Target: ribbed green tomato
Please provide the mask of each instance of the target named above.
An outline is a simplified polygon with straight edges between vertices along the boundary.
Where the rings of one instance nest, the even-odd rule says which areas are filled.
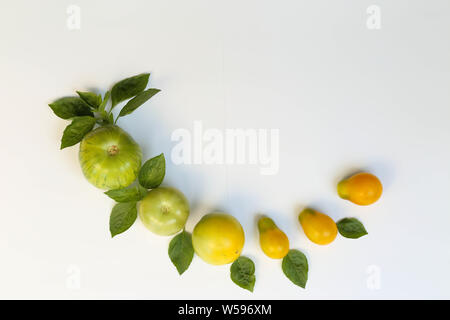
[[[139,146],[128,133],[117,126],[108,125],[110,126],[102,126],[92,131],[85,136],[80,144],[79,159],[83,173],[89,182],[101,189],[114,189],[127,187],[134,182],[138,174],[141,164],[142,152]]]

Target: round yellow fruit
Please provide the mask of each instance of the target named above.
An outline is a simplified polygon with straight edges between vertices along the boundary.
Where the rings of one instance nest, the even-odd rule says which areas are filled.
[[[343,180],[338,184],[337,188],[339,196],[344,199],[348,200],[358,205],[369,205],[377,201],[381,196],[383,189],[382,185],[380,181],[375,175],[368,173],[363,172],[354,175],[347,179]]]
[[[221,265],[231,263],[239,257],[243,248],[245,240],[244,231],[241,225],[237,219],[230,215],[225,213],[211,213],[206,215],[198,222],[193,231],[192,238],[192,243],[196,254],[207,263],[215,265]]]
[[[261,217],[258,222],[258,227],[260,235],[260,244],[261,248],[265,254],[269,257],[273,259],[282,259],[289,251],[289,240],[285,233],[277,227],[273,220],[267,217]]]
[[[331,243],[336,238],[338,231],[336,223],[327,215],[319,212],[312,209],[307,208],[300,213],[299,217],[299,221],[304,231],[306,236],[313,242],[320,245],[325,245]]]

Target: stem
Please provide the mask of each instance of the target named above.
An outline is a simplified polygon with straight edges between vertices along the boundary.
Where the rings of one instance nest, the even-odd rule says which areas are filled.
[[[119,152],[119,148],[115,145],[113,145],[109,147],[107,151],[110,156],[114,156],[118,154]]]
[[[276,228],[276,226],[273,220],[265,216],[264,216],[258,220],[258,228],[261,233],[265,232],[266,230]]]

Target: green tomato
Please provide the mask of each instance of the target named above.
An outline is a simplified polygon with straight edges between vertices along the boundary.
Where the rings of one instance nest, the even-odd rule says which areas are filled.
[[[184,228],[186,222],[189,214],[189,203],[183,194],[175,188],[165,187],[159,187],[148,192],[148,193],[141,201],[139,205],[139,216],[145,226],[151,231],[156,234],[166,236],[174,234],[180,231]]]
[[[102,126],[92,131],[85,136],[80,144],[79,159],[83,173],[89,182],[101,189],[115,189],[127,187],[134,182],[137,177],[141,164],[142,152],[138,144],[134,141],[132,137],[119,127],[110,125],[111,126]]]

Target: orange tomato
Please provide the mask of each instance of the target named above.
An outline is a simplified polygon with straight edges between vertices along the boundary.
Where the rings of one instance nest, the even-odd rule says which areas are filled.
[[[319,212],[312,209],[307,208],[300,213],[299,217],[299,221],[304,231],[306,236],[313,242],[320,245],[325,245],[331,243],[336,238],[338,231],[336,224],[328,215]]]
[[[358,205],[369,205],[377,201],[381,196],[383,189],[382,185],[380,181],[375,175],[366,172],[356,174],[347,179],[343,180],[339,183],[337,187],[338,195],[342,198],[350,201]]]
[[[261,217],[258,222],[258,228],[260,235],[260,244],[261,248],[265,254],[269,257],[273,259],[280,259],[284,257],[289,251],[289,241],[285,233],[277,227],[273,220],[267,217]]]

